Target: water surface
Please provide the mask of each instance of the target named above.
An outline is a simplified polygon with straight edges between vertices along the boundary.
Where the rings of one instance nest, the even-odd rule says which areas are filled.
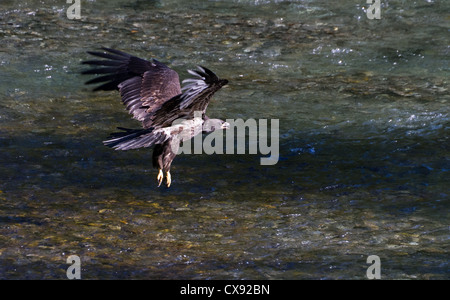
[[[365,279],[368,255],[380,256],[383,279],[448,279],[449,214],[449,159],[448,28],[448,1],[383,1],[380,20],[368,20],[365,1],[259,1],[253,0],[209,1],[81,1],[81,20],[69,20],[66,15],[67,3],[56,1],[3,1],[0,5],[0,238],[0,279],[66,279],[67,257],[72,254],[80,255],[83,279]],[[260,155],[181,155],[175,159],[172,170],[173,184],[170,189],[158,188],[149,149],[119,152],[104,147],[101,142],[118,126],[135,127],[140,125],[127,114],[115,92],[92,93],[83,83],[89,78],[79,75],[87,51],[104,46],[116,48],[144,58],[155,58],[172,66],[184,80],[189,74],[185,70],[203,64],[231,83],[216,94],[207,111],[210,116],[225,119],[280,119],[280,161],[274,166],[260,166]]]

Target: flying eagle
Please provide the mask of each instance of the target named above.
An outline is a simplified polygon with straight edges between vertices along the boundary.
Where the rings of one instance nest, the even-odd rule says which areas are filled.
[[[81,62],[94,67],[81,73],[84,74],[103,74],[86,82],[86,84],[103,83],[93,91],[103,90],[108,91],[117,89],[120,93],[123,103],[133,118],[142,122],[143,129],[129,129],[118,127],[122,132],[111,134],[110,139],[102,143],[117,150],[127,150],[154,146],[152,159],[154,167],[159,169],[157,177],[158,188],[161,184],[165,174],[167,187],[171,186],[171,179],[170,168],[179,148],[181,142],[188,140],[200,133],[229,128],[229,124],[219,119],[210,119],[205,113],[210,100],[214,93],[227,84],[228,80],[218,78],[216,74],[204,67],[198,65],[197,70],[187,70],[194,78],[183,80],[184,87],[182,89],[177,72],[155,59],[149,61],[131,55],[118,50],[102,47],[103,52],[97,52],[87,51],[91,55],[105,59],[99,60],[90,60]]]

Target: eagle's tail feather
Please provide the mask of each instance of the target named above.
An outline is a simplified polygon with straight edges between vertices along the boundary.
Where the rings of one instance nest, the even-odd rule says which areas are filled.
[[[111,147],[117,150],[126,150],[135,149],[143,147],[150,147],[156,143],[159,142],[161,135],[153,132],[153,128],[143,129],[128,129],[119,127],[117,128],[124,131],[122,132],[117,132],[110,135],[111,138],[103,142],[104,145]]]

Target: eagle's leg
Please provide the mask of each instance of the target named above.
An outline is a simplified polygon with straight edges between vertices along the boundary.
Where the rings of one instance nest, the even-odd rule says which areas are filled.
[[[163,180],[163,173],[162,169],[159,169],[159,171],[157,177],[158,183],[158,187],[160,186]]]
[[[179,146],[179,140],[176,140],[173,144],[172,137],[163,144],[156,144],[153,153],[152,159],[154,167],[158,169],[158,173],[157,177],[158,183],[158,187],[160,186],[163,180],[165,174],[166,180],[166,186],[170,188],[172,181],[170,171],[171,164],[176,155],[176,151],[171,148]]]
[[[170,171],[167,171],[166,174],[166,183],[167,187],[170,187],[171,183],[171,176]]]

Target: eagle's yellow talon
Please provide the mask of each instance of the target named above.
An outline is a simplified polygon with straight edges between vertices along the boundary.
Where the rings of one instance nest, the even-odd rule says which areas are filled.
[[[171,183],[171,175],[169,171],[167,172],[166,173],[166,181],[167,187],[170,187]]]
[[[158,183],[158,187],[160,186],[163,180],[163,173],[162,169],[159,169],[159,172],[157,176]]]

